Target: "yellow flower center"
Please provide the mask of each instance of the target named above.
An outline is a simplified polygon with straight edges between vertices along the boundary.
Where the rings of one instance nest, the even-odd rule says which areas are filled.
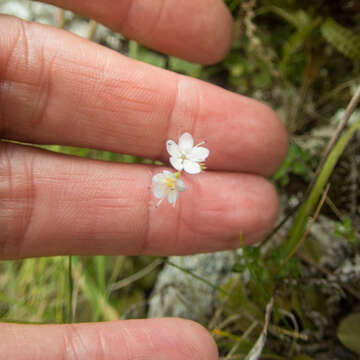
[[[176,179],[175,179],[171,177],[166,177],[165,182],[166,185],[169,189],[174,190],[175,188]]]
[[[207,168],[204,162],[200,162],[202,163],[199,163],[201,170],[201,171],[205,171]]]

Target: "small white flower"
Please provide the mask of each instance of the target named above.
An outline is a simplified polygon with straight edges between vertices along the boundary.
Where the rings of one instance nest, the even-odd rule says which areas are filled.
[[[184,170],[190,174],[196,174],[200,173],[203,168],[203,163],[209,155],[210,151],[206,148],[201,146],[206,142],[202,142],[195,146],[193,138],[190,133],[184,133],[179,139],[179,144],[177,144],[172,140],[168,140],[166,143],[167,150],[170,155],[170,163],[176,170],[180,171]]]
[[[153,193],[156,198],[160,199],[157,205],[158,206],[167,195],[168,202],[172,204],[175,207],[176,202],[179,192],[184,192],[186,188],[185,183],[179,178],[181,173],[173,173],[169,171],[165,170],[161,173],[157,174],[152,178],[153,188]]]

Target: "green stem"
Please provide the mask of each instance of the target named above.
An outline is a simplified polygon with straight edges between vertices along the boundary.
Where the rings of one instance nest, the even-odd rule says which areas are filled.
[[[311,214],[318,201],[325,186],[336,164],[356,130],[360,128],[360,118],[354,125],[353,124],[338,141],[329,155],[319,176],[315,183],[313,188],[304,204],[300,208],[292,226],[290,230],[289,239],[284,246],[285,252],[285,258],[289,255],[297,245],[301,238],[306,228],[308,218]]]

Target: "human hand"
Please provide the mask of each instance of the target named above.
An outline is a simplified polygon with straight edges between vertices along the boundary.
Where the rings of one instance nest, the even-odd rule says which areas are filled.
[[[146,254],[158,255],[187,254],[239,247],[240,232],[246,243],[253,243],[261,239],[272,227],[277,215],[278,201],[272,186],[264,179],[280,165],[286,153],[287,139],[283,126],[271,110],[257,102],[206,83],[143,64],[61,30],[0,15],[0,138],[31,143],[52,143],[93,148],[159,159],[168,160],[164,142],[188,131],[198,140],[206,139],[211,155],[207,161],[208,171],[197,176],[185,175],[187,188],[174,209],[164,204],[155,209],[150,186],[152,177],[160,168],[152,166],[117,164],[65,156],[7,142],[0,142],[0,259],[73,254],[83,255]],[[0,359],[140,359],[217,359],[215,344],[205,330],[193,322],[177,319],[152,319],[90,324],[55,325],[25,325],[1,324]],[[50,2],[93,18],[155,49],[201,63],[211,63],[223,58],[231,43],[232,20],[221,0],[176,1],[147,1],[141,0],[109,1],[54,0]]]

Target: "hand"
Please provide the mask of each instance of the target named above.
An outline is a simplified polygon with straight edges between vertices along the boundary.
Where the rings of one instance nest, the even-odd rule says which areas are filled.
[[[72,254],[85,255],[144,254],[163,255],[205,252],[238,247],[241,232],[246,243],[258,242],[271,228],[277,216],[278,202],[274,188],[263,178],[275,170],[283,160],[287,149],[287,138],[282,124],[271,110],[260,103],[200,81],[182,76],[135,61],[64,31],[6,16],[0,16],[0,133],[2,138],[30,143],[51,143],[101,149],[168,161],[164,142],[188,131],[199,141],[206,139],[211,154],[207,162],[209,171],[196,176],[186,175],[187,191],[180,196],[175,210],[163,203],[158,209],[153,206],[153,197],[149,187],[152,177],[160,168],[152,166],[117,164],[70,157],[8,142],[0,142],[0,258],[5,259]],[[201,326],[189,321],[177,319],[153,319],[90,324],[33,326],[27,325],[1,324],[0,359],[144,359],[217,359],[217,351],[213,340]],[[221,0],[167,1],[124,0],[114,1],[48,0],[52,3],[93,18],[155,49],[190,60],[206,64],[218,61],[226,54],[231,43],[232,20]]]

